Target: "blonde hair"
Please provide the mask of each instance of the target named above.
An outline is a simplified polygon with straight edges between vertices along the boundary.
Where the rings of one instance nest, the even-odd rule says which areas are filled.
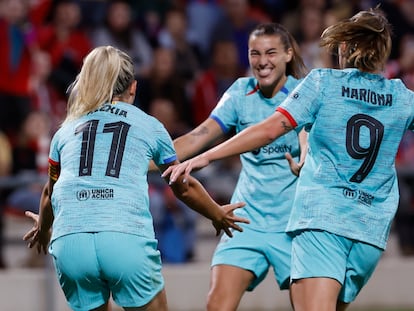
[[[64,123],[78,118],[90,112],[95,110],[105,102],[110,102],[114,96],[123,94],[134,81],[134,68],[132,60],[127,54],[111,46],[102,46],[94,49],[85,57],[83,65],[79,74],[69,88],[68,111]]]
[[[357,68],[362,71],[374,72],[383,69],[387,61],[391,51],[391,35],[392,33],[391,26],[381,10],[377,6],[376,8],[360,12],[348,19],[337,23],[325,29],[321,36],[321,46],[325,46],[332,51],[335,51],[341,43],[346,43],[346,48],[345,54],[347,67]]]

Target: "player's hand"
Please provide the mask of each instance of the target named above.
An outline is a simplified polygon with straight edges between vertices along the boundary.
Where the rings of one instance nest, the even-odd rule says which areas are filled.
[[[233,237],[231,229],[233,229],[241,232],[244,230],[240,226],[236,224],[237,222],[249,224],[250,223],[248,219],[237,216],[233,213],[235,209],[243,207],[246,204],[240,202],[238,203],[229,204],[221,206],[222,212],[221,216],[219,219],[212,221],[213,225],[216,230],[216,236],[218,236],[222,229],[229,237]]]
[[[51,233],[50,231],[45,233],[46,232],[41,232],[39,229],[39,215],[29,211],[25,211],[25,215],[33,220],[33,225],[31,229],[23,236],[23,240],[28,242],[28,247],[32,249],[35,245],[37,247],[37,251],[39,254],[43,251],[44,254],[47,254],[47,249],[50,241]]]
[[[202,155],[200,155],[193,158],[183,162],[179,164],[173,165],[169,167],[163,172],[162,177],[166,178],[166,176],[170,175],[169,181],[170,183],[174,183],[178,178],[180,176],[184,173],[184,180],[188,180],[189,174],[190,176],[191,171],[200,169],[208,165],[209,163],[208,159]]]
[[[293,158],[290,153],[285,153],[285,157],[287,160],[289,164],[291,172],[296,176],[299,176],[301,170],[303,166],[304,162],[301,163],[297,163]]]

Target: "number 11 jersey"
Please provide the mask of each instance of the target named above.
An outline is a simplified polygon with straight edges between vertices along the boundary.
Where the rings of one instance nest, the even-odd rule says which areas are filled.
[[[52,240],[60,236],[73,233],[87,232],[116,231],[154,238],[152,219],[149,208],[147,177],[148,166],[151,159],[157,164],[167,164],[177,159],[171,138],[162,124],[133,105],[119,102],[105,104],[95,111],[70,122],[64,123],[52,139],[49,157],[51,165],[60,166],[60,174],[52,192],[52,205],[55,219],[54,220]]]

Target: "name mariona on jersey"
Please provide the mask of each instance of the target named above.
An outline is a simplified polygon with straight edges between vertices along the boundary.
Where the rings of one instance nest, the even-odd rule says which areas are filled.
[[[387,106],[391,107],[392,105],[392,94],[380,94],[368,89],[366,89],[360,88],[362,89],[353,88],[342,86],[342,97],[346,97],[348,98],[355,99],[369,103],[373,105],[383,106]]]

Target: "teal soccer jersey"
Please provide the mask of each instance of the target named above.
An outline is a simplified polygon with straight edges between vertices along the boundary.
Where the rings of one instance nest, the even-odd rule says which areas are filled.
[[[297,177],[292,174],[288,163],[284,156],[286,152],[290,152],[297,162],[300,152],[297,132],[293,131],[268,145],[256,150],[241,155],[242,168],[237,185],[232,198],[232,202],[246,202],[246,206],[234,212],[253,221],[248,226],[252,229],[269,232],[284,232],[291,208],[294,195]],[[296,79],[290,76],[284,86],[273,98],[265,98],[260,92],[255,78],[240,78],[226,91],[210,116],[218,122],[224,132],[234,129],[239,132],[250,126],[258,123],[271,115],[298,83]]]
[[[398,186],[395,168],[395,158],[401,138],[407,129],[413,129],[414,103],[413,92],[409,91],[399,79],[388,80],[379,75],[360,72],[356,69],[337,70],[331,69],[314,69],[302,82],[278,109],[290,119],[293,125],[304,126],[309,130],[309,150],[298,182],[295,200],[288,226],[288,232],[303,229],[319,229],[360,241],[385,249],[391,225],[399,200]]]
[[[110,104],[104,104],[101,108],[74,121],[66,123],[57,131],[52,140],[49,158],[51,162],[60,165],[61,171],[52,193],[52,203],[54,215],[53,239],[70,233],[89,232],[114,231],[128,233],[154,239],[152,219],[149,209],[147,174],[149,163],[152,158],[156,164],[167,164],[177,159],[170,136],[160,122],[132,105],[120,102]]]

